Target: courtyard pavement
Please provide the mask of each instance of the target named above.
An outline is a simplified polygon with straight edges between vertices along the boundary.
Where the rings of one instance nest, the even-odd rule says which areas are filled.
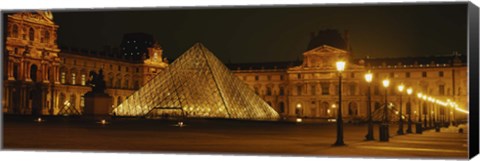
[[[344,124],[344,139],[347,146],[337,147],[332,146],[336,139],[336,127],[334,123],[307,123],[273,122],[240,121],[224,120],[186,120],[183,127],[175,126],[175,121],[147,120],[117,119],[109,120],[107,124],[103,125],[96,120],[89,119],[56,117],[44,118],[44,122],[35,122],[33,118],[16,118],[12,119],[7,117],[4,121],[3,128],[3,148],[11,150],[93,151],[110,152],[170,153],[220,154],[241,154],[295,156],[347,157],[422,158],[467,159],[468,151],[467,125],[461,125],[457,127],[443,128],[439,133],[432,130],[425,131],[421,134],[396,135],[397,124],[390,124],[390,133],[391,137],[389,142],[378,142],[378,124],[374,128],[375,141],[364,141],[367,130],[366,125],[358,124]],[[458,128],[463,128],[465,133],[458,133]]]

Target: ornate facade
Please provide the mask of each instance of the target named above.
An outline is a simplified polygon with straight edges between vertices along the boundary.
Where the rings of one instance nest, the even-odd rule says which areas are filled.
[[[56,31],[58,27],[53,21],[53,17],[50,12],[38,12],[36,13],[19,13],[8,15],[6,46],[6,50],[4,54],[4,89],[2,105],[4,113],[19,114],[49,115],[66,114],[81,114],[84,106],[83,94],[91,90],[86,84],[89,78],[90,71],[98,72],[99,68],[103,70],[107,87],[106,92],[113,97],[113,105],[116,106],[155,75],[167,66],[162,57],[163,51],[156,43],[147,49],[149,58],[141,61],[136,60],[135,62],[107,53],[69,48],[59,49],[56,40]]]
[[[409,107],[414,116],[420,113],[419,106],[431,106],[416,98],[416,92],[422,92],[438,99],[455,101],[465,110],[467,106],[467,69],[465,57],[455,54],[450,56],[382,59],[352,59],[351,52],[326,45],[323,45],[303,53],[303,62],[282,63],[248,64],[230,64],[229,66],[238,77],[243,80],[266,101],[283,116],[287,118],[335,118],[338,105],[338,73],[335,67],[335,62],[340,59],[347,60],[346,68],[342,75],[342,104],[343,116],[348,119],[362,118],[366,117],[368,85],[363,76],[369,69],[374,75],[371,85],[372,105],[372,110],[376,110],[383,106],[385,89],[381,84],[381,80],[388,78],[392,82],[388,90],[388,102],[398,109],[401,97],[397,89],[398,84],[403,84],[407,87],[412,87],[414,93],[410,96],[402,94],[402,107],[405,112]],[[458,114],[457,118],[465,118],[466,115]]]
[[[342,104],[344,118],[362,118],[366,116],[367,98],[366,92],[368,87],[363,75],[370,69],[374,74],[374,80],[371,84],[372,102],[372,110],[380,109],[383,103],[385,89],[380,85],[380,81],[385,78],[392,79],[392,84],[388,91],[388,101],[397,107],[400,103],[400,98],[395,86],[402,83],[408,87],[412,87],[415,93],[422,92],[440,99],[450,99],[456,102],[465,110],[467,106],[467,67],[465,57],[457,54],[450,56],[406,58],[374,59],[354,59],[348,41],[343,44],[341,39],[336,39],[335,43],[329,44],[319,40],[309,44],[309,51],[303,53],[303,62],[264,63],[258,64],[231,64],[227,65],[233,72],[282,116],[288,118],[334,118],[338,102],[338,75],[333,63],[339,59],[348,60],[346,69],[343,73],[342,90],[343,99]],[[37,12],[35,13],[17,13],[8,15],[6,31],[7,35],[4,55],[4,83],[2,103],[4,113],[19,114],[40,114],[53,115],[64,114],[62,109],[70,108],[71,113],[81,113],[84,105],[83,94],[92,89],[85,84],[89,77],[88,72],[103,69],[107,86],[106,92],[113,97],[113,107],[118,105],[148,81],[157,73],[166,67],[167,63],[162,57],[162,49],[157,45],[150,46],[145,60],[139,61],[128,61],[122,53],[118,54],[80,50],[72,48],[58,48],[56,41],[56,31],[58,27],[53,21],[53,17],[50,12]],[[426,106],[414,96],[403,95],[402,107],[406,110],[409,106],[414,115],[418,114],[420,105]],[[331,36],[340,35],[329,32]]]

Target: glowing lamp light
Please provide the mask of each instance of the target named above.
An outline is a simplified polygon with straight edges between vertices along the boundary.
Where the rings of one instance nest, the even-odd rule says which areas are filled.
[[[368,73],[365,74],[365,78],[366,82],[370,83],[371,82],[373,78],[373,75],[369,70]]]
[[[297,108],[301,108],[301,104],[299,104],[301,103],[297,104],[296,108],[297,106]]]
[[[302,122],[302,119],[301,118],[297,118],[296,121],[297,122]]]
[[[405,86],[402,84],[398,86],[398,90],[399,92],[403,92]]]
[[[417,97],[420,98],[424,97],[423,96],[422,93],[417,93]]]
[[[389,86],[390,82],[388,79],[384,79],[386,80],[382,80],[384,81],[382,82],[384,87],[387,88]]]
[[[346,65],[345,61],[337,61],[336,64],[337,71],[342,72],[343,72],[345,68],[345,63]]]
[[[99,123],[103,125],[105,125],[109,123],[104,119],[102,119]]]
[[[408,95],[411,95],[413,91],[412,88],[409,88],[406,90]]]
[[[332,108],[336,108],[336,104],[332,104],[331,108],[332,106]]]
[[[45,121],[41,118],[39,116],[36,120],[35,118],[35,122],[41,122]]]

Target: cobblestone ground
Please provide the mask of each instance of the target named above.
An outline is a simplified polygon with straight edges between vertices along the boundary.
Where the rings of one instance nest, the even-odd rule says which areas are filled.
[[[380,157],[433,158],[447,158],[466,159],[468,154],[467,147],[467,128],[464,124],[457,127],[443,128],[440,133],[429,129],[422,134],[395,135],[398,125],[391,124],[390,129],[391,138],[389,142],[378,142],[378,125],[375,125],[375,141],[364,141],[367,127],[363,125],[344,124],[346,147],[336,147],[330,146],[336,141],[336,124],[268,122],[208,120],[185,121],[185,126],[181,127],[175,126],[176,122],[155,120],[111,120],[105,125],[99,124],[96,120],[61,118],[45,118],[42,123],[34,122],[34,118],[23,119],[5,119],[4,124],[4,149],[20,150],[86,151],[119,152],[162,153],[186,153],[209,154],[216,153],[297,156],[320,156],[339,157],[343,156],[354,157]],[[458,128],[463,128],[466,133],[458,133]]]

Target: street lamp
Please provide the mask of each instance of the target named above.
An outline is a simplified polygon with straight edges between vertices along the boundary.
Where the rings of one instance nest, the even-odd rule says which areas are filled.
[[[407,133],[412,133],[411,124],[412,124],[411,115],[411,95],[413,91],[412,88],[408,88],[407,90],[408,98],[408,104],[409,106],[407,107],[408,119]]]
[[[423,108],[421,107],[422,105],[422,100],[423,94],[421,93],[417,93],[418,101],[419,99],[418,104],[418,110],[416,126],[416,132],[417,134],[421,134],[423,133],[422,124],[422,119],[421,117]]]
[[[384,120],[380,127],[380,141],[388,141],[389,139],[388,114],[388,108],[387,95],[388,87],[390,83],[391,82],[387,79],[386,79],[382,82],[385,89],[385,94],[384,111]]]
[[[373,76],[371,72],[369,70],[368,73],[365,74],[365,79],[368,85],[367,89],[368,101],[367,107],[368,123],[368,132],[366,136],[366,140],[374,140],[373,131],[373,126],[371,112],[371,84]]]
[[[398,87],[398,90],[400,94],[399,93],[400,99],[399,114],[399,128],[397,132],[398,135],[402,135],[404,134],[403,129],[403,125],[402,110],[402,97],[403,93],[402,93],[404,89],[404,85],[402,84],[401,83]]]
[[[427,107],[422,107],[424,117],[423,122],[424,120],[424,128],[427,128],[427,121],[428,109],[428,104],[426,103],[427,99],[427,96],[425,95],[423,95],[422,98],[424,102],[424,103]]]
[[[337,139],[334,145],[335,146],[343,146],[345,145],[343,139],[343,127],[342,110],[342,106],[341,108],[342,102],[342,93],[341,95],[342,89],[342,82],[341,84],[342,78],[342,73],[345,69],[345,61],[337,61],[336,64],[337,72],[338,70],[339,82],[338,90],[339,96],[338,106],[337,119]]]

